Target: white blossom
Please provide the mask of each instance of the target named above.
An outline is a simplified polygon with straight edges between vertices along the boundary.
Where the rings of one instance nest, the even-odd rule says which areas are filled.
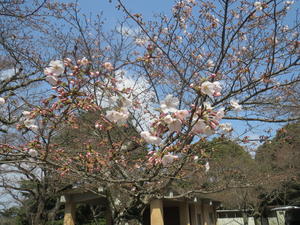
[[[204,120],[200,119],[194,124],[194,125],[192,129],[192,132],[198,134],[210,135],[214,133],[214,132],[211,128],[211,127],[206,124]]]
[[[29,118],[31,114],[31,112],[27,111],[23,111],[22,114],[24,117]]]
[[[163,165],[164,166],[165,166],[171,163],[175,160],[178,159],[178,156],[168,153],[169,154],[167,154],[163,156],[161,161]]]
[[[261,11],[263,9],[262,4],[261,2],[257,1],[254,3],[254,5],[256,9],[257,10]]]
[[[218,121],[219,121],[224,117],[225,113],[224,108],[220,108],[216,113],[215,117],[213,118]]]
[[[84,57],[80,60],[80,64],[83,65],[88,65],[89,63],[88,59],[85,57]]]
[[[37,151],[33,149],[29,149],[28,154],[32,157],[37,157],[38,156],[38,152]]]
[[[242,110],[242,106],[234,99],[233,98],[230,102],[231,105],[235,111],[241,111]]]
[[[24,125],[27,127],[29,127],[34,124],[35,124],[35,120],[31,119],[27,119],[24,121]]]
[[[294,4],[294,1],[286,1],[285,3],[286,5],[290,5]]]
[[[232,128],[230,123],[223,123],[218,126],[223,130],[221,131],[228,132],[232,131]]]
[[[212,60],[208,60],[206,64],[208,68],[213,68],[215,65],[213,61]]]
[[[117,206],[121,205],[121,202],[117,197],[114,202],[115,205]]]
[[[157,145],[157,146],[161,144],[162,140],[161,138],[153,135],[149,132],[147,131],[142,131],[140,134],[143,139],[148,143],[150,144]]]
[[[208,172],[210,170],[210,166],[208,160],[205,164],[205,172]]]
[[[201,91],[202,93],[207,95],[212,98],[214,97],[212,96],[219,96],[221,95],[220,91],[221,93],[222,88],[220,84],[221,83],[217,81],[215,82],[206,81],[201,84]]]
[[[120,110],[120,111],[111,110],[106,112],[106,116],[108,120],[112,121],[110,122],[118,123],[122,123],[126,122],[126,121],[128,118],[130,114],[127,109],[128,108],[122,107]]]
[[[203,105],[204,106],[206,110],[211,110],[214,108],[212,107],[210,102],[204,102]]]
[[[193,159],[196,163],[199,159],[199,155],[198,157],[197,155],[193,157]]]
[[[286,25],[281,28],[282,32],[287,32],[289,30],[289,26],[287,25]]]
[[[175,112],[177,111],[176,107],[178,106],[179,102],[178,98],[174,97],[173,96],[169,94],[170,95],[167,95],[165,99],[162,101],[160,106],[163,112],[166,113],[171,112]]]
[[[105,62],[105,64],[104,62],[102,66],[106,69],[106,70],[111,71],[114,69],[113,65],[109,62]]]
[[[242,45],[241,50],[244,52],[248,51],[248,48],[244,46],[243,47]]]
[[[176,36],[176,40],[180,43],[182,43],[183,39],[181,36]]]
[[[136,38],[135,40],[135,44],[139,46],[144,46],[148,41],[148,39],[144,38]]]
[[[63,62],[60,60],[54,60],[49,63],[49,67],[47,67],[44,71],[44,72],[46,75],[57,76],[61,75],[64,71],[65,70]]]
[[[169,131],[172,132],[176,132],[174,131],[179,132],[181,130],[182,124],[181,120],[176,118],[174,118],[170,115],[167,115],[164,119],[164,120],[168,125]]]
[[[187,2],[192,4],[196,4],[196,1],[194,0],[187,0]]]
[[[0,105],[6,104],[4,103],[6,102],[4,98],[0,97]]]
[[[188,110],[176,110],[178,111],[174,112],[175,117],[181,120],[183,120],[188,116],[189,112]]]
[[[39,131],[38,130],[38,126],[36,125],[35,124],[35,120],[31,119],[26,119],[24,122],[25,127],[35,132]]]
[[[170,31],[169,30],[166,26],[165,28],[163,28],[161,32],[164,34],[166,34]]]

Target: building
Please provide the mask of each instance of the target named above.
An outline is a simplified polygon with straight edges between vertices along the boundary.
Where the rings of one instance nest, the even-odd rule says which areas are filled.
[[[219,204],[219,202],[203,198],[195,197],[191,199],[186,198],[176,199],[155,199],[150,202],[149,207],[145,210],[143,220],[143,225],[216,225],[217,219],[216,209]],[[106,199],[90,192],[83,192],[75,189],[67,192],[62,198],[62,200],[65,204],[64,225],[75,225],[76,223],[75,219],[76,211],[76,204],[82,203],[101,204],[107,206]],[[109,208],[105,206],[106,224],[112,225],[111,218],[111,214]]]
[[[264,225],[300,225],[300,207],[294,206],[284,206],[282,207],[270,207],[268,208],[266,217],[262,217],[261,220],[261,224]],[[217,225],[242,225],[244,224],[243,215],[243,211],[239,210],[217,210]],[[254,219],[253,216],[249,216],[248,219],[248,225],[255,225]],[[251,211],[248,211],[248,214],[251,214]]]

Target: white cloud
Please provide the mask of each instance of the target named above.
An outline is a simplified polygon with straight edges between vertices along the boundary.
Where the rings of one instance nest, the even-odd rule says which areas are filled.
[[[8,69],[2,70],[0,72],[0,81],[2,81],[10,78],[15,75],[18,71],[18,69],[16,68],[12,68]]]
[[[137,36],[140,32],[140,29],[138,27],[132,28],[125,26],[120,26],[116,28],[117,32],[118,32],[123,35],[126,36],[133,37]]]

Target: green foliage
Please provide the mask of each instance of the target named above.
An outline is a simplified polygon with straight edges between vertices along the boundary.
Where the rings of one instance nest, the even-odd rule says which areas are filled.
[[[215,160],[221,160],[225,158],[232,158],[237,160],[240,159],[245,159],[250,160],[251,158],[250,154],[246,152],[244,148],[235,142],[228,139],[222,138],[216,138],[214,139],[213,139],[209,146],[209,147],[211,150],[212,158]]]
[[[268,141],[258,148],[256,156],[256,160],[264,164],[273,170],[278,172],[293,168],[300,169],[300,158],[299,160],[300,152],[300,122],[295,123],[287,125],[280,129],[278,131],[276,135],[272,140]],[[300,175],[299,171],[297,175]]]
[[[76,211],[76,220],[78,224],[87,225],[105,225],[106,223],[104,216],[105,211],[100,207],[98,207],[95,205],[81,204],[77,206]]]
[[[264,165],[264,169],[275,175],[279,177],[278,182],[280,182],[280,187],[276,191],[276,197],[273,196],[273,202],[284,205],[289,204],[293,204],[300,205],[300,122],[295,122],[297,123],[289,124],[278,130],[276,136],[272,140],[268,141],[264,144],[257,150],[256,159],[260,164]]]

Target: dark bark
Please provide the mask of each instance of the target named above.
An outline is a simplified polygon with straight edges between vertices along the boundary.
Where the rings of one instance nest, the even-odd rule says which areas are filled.
[[[36,213],[34,217],[33,225],[40,225],[44,224],[44,221],[42,221],[42,216],[45,209],[45,204],[44,199],[39,199],[37,207],[37,209]]]
[[[51,222],[55,221],[55,218],[59,209],[61,205],[60,198],[57,198],[56,201],[55,206],[52,208],[48,214],[48,221],[52,221]]]
[[[123,210],[115,211],[113,209],[112,215],[113,213],[113,219],[112,217],[113,223],[115,225],[142,225],[143,223],[143,214],[145,207],[145,205],[143,204],[135,204],[132,206],[128,207],[121,209]]]

